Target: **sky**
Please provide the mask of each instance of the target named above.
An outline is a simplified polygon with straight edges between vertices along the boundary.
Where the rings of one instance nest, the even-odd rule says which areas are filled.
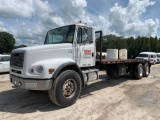
[[[153,37],[157,36],[160,37],[160,13],[159,15],[160,7],[160,0],[0,0],[0,31],[4,31],[8,32],[12,34],[16,40],[16,45],[20,45],[23,44],[29,46],[38,45],[43,44],[47,31],[54,28],[65,25],[77,23],[79,21],[86,23],[93,26],[97,30],[102,30],[104,35],[114,34],[118,36],[127,37],[133,36],[134,37],[140,36]]]

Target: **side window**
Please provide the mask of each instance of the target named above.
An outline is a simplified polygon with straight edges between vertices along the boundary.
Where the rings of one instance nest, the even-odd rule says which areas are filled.
[[[82,28],[78,28],[77,39],[77,43],[80,44],[82,40],[81,35],[82,37]]]
[[[82,29],[82,43],[86,43],[87,41],[87,29]]]
[[[150,58],[150,55],[148,55],[148,58]]]
[[[83,43],[81,44],[86,43],[91,43],[92,39],[92,29],[80,28],[78,28],[77,39],[77,43],[79,44]]]
[[[6,58],[6,61],[10,61],[10,57],[8,55]]]
[[[153,55],[151,55],[151,58],[153,58]]]
[[[3,63],[5,61],[4,57],[2,57],[1,60]]]
[[[9,61],[10,61],[10,57],[9,56],[6,56],[2,57],[0,61],[4,62]]]
[[[147,53],[146,56],[147,57],[149,57]]]

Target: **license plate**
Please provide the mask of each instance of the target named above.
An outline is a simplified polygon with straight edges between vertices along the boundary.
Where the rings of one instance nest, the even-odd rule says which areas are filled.
[[[26,88],[37,88],[37,83],[26,83]]]

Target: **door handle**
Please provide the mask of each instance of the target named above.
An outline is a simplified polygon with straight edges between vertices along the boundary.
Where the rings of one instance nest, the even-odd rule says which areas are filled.
[[[92,57],[94,57],[94,52],[92,52]]]

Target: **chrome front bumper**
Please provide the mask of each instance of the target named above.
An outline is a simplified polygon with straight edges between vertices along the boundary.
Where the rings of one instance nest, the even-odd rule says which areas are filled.
[[[36,79],[37,80],[33,79],[21,78],[10,74],[10,82],[15,85],[19,87],[21,87],[25,89],[34,90],[47,90],[51,89],[52,84],[52,80],[50,78],[49,80],[47,79],[40,80]]]

